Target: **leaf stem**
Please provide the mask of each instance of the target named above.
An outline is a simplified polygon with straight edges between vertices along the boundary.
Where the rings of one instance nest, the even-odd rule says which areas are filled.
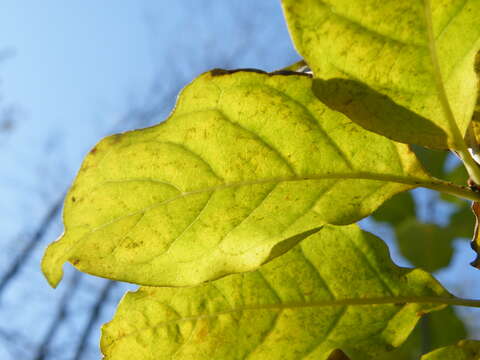
[[[480,300],[474,299],[466,299],[454,297],[449,297],[407,296],[405,297],[367,298],[336,300],[335,305],[364,305],[387,304],[406,304],[410,303],[427,304],[432,304],[447,305],[460,306],[480,308]],[[321,303],[310,303],[311,307],[320,306],[332,306],[333,304]]]
[[[428,38],[429,49],[437,91],[437,95],[440,101],[443,111],[448,123],[454,141],[455,149],[459,155],[470,177],[476,184],[480,184],[480,168],[472,157],[468,150],[467,146],[457,124],[451,107],[448,99],[444,85],[440,68],[433,30],[431,11],[431,5],[430,0],[423,0],[424,4],[424,13]]]
[[[435,182],[428,183],[422,182],[419,186],[440,192],[441,192],[463,199],[475,201],[480,202],[480,193],[474,192],[466,187],[462,187],[445,181],[438,180]]]
[[[408,304],[432,304],[480,308],[480,300],[472,299],[466,299],[454,297],[428,296],[399,296],[396,297],[360,298],[334,299],[295,303],[281,303],[250,305],[207,313],[202,313],[195,315],[159,322],[153,325],[154,328],[185,321],[194,321],[202,319],[215,318],[224,315],[247,311],[277,310],[328,307],[337,306],[357,306],[380,305],[392,304],[401,306]],[[143,329],[138,329],[132,333],[136,333]],[[126,334],[123,336],[128,336],[132,334]]]
[[[393,304],[408,304],[412,303],[423,304],[432,304],[447,305],[471,307],[480,308],[480,300],[472,299],[466,299],[454,297],[424,296],[402,296],[397,297],[364,298],[339,299],[320,301],[316,301],[304,303],[276,304],[272,304],[245,306],[240,310],[251,310],[297,308],[320,307],[334,306],[357,305],[370,305]],[[241,309],[233,309],[231,310],[227,310],[221,313],[228,313],[238,311]]]

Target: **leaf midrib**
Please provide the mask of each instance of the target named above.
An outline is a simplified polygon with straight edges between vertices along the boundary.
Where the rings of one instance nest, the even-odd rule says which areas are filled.
[[[301,302],[253,305],[248,305],[223,311],[219,311],[214,313],[183,317],[172,320],[159,322],[153,325],[143,327],[122,336],[116,338],[116,341],[132,336],[146,330],[159,328],[165,326],[182,322],[195,321],[206,319],[211,319],[238,312],[249,311],[276,310],[281,311],[286,309],[290,310],[306,308],[317,308],[339,306],[361,306],[394,304],[404,306],[408,304],[428,304],[449,305],[466,306],[480,308],[480,300],[463,299],[454,297],[428,296],[404,296],[390,297],[362,298],[353,298],[324,300],[299,303]]]
[[[452,192],[453,190],[462,191],[469,195],[469,191],[458,186],[441,180],[427,181],[425,179],[414,177],[405,177],[396,175],[382,174],[377,173],[375,174],[361,172],[337,173],[317,175],[284,177],[260,179],[255,180],[226,183],[191,191],[183,192],[175,196],[165,200],[160,201],[143,208],[116,218],[108,222],[93,228],[91,232],[96,231],[104,227],[126,218],[137,215],[179,199],[203,193],[213,192],[238,187],[259,185],[272,183],[280,183],[336,179],[350,179],[369,180],[398,183],[408,185],[415,187],[419,186],[436,189],[442,186],[447,193],[450,186]],[[130,179],[107,181],[100,183],[98,187],[111,183],[140,182],[144,181],[165,183],[175,187],[174,185],[158,179],[132,178]],[[83,227],[85,225],[78,225],[70,228]]]
[[[431,7],[430,0],[423,0],[423,5],[428,41],[428,47],[432,65],[432,71],[435,83],[436,84],[437,96],[441,104],[445,116],[449,126],[453,140],[458,146],[465,147],[465,144],[459,128],[457,124],[447,96],[439,62],[436,46],[436,39],[433,30]]]

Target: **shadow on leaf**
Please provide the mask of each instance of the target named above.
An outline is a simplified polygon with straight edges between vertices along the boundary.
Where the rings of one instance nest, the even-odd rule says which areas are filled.
[[[353,121],[366,129],[403,143],[412,143],[436,149],[447,149],[447,135],[445,131],[429,120],[397,104],[388,97],[355,80],[335,78],[330,80],[315,79],[313,83],[313,92],[320,100],[332,109],[343,113]]]

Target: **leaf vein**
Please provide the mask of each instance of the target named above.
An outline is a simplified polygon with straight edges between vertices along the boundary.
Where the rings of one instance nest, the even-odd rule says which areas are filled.
[[[332,148],[336,151],[345,163],[350,169],[354,169],[354,165],[353,165],[348,157],[338,144],[334,140],[329,134],[321,125],[318,120],[313,114],[311,110],[306,106],[297,100],[283,92],[280,91],[273,87],[264,84],[263,86],[287,99],[292,102],[297,106],[301,108],[308,116],[311,120],[311,122],[316,126],[319,131],[329,143]]]

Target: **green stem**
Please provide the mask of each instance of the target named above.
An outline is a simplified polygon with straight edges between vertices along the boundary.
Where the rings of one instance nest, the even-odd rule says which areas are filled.
[[[393,304],[400,304],[400,305],[412,303],[423,304],[430,304],[449,305],[471,307],[480,308],[480,300],[472,299],[465,299],[453,297],[406,296],[404,297],[391,297],[369,298],[339,299],[320,301],[306,303],[276,304],[270,304],[255,306],[246,306],[241,309],[242,311],[247,310],[274,309],[317,307],[354,305],[370,305]],[[240,309],[225,310],[226,313],[237,311]]]
[[[480,300],[466,299],[451,297],[407,296],[405,297],[391,297],[369,298],[335,299],[324,300],[300,303],[282,303],[272,304],[250,305],[209,313],[202,313],[195,315],[165,321],[161,321],[144,328],[138,328],[131,333],[125,334],[119,337],[131,336],[145,329],[157,328],[163,326],[189,321],[196,321],[202,319],[212,319],[224,315],[247,311],[276,310],[311,308],[338,306],[360,306],[377,305],[392,304],[400,306],[413,303],[422,304],[431,304],[446,305],[463,306],[480,308]]]
[[[470,177],[476,184],[480,184],[480,168],[470,154],[466,144],[456,122],[452,109],[449,103],[444,85],[440,68],[433,30],[430,0],[424,0],[424,12],[431,60],[433,67],[435,84],[436,82],[437,94],[439,99],[446,119],[447,119],[450,131],[452,135],[455,148],[461,159]]]
[[[445,305],[462,306],[480,308],[480,300],[469,299],[465,299],[453,297],[406,296],[404,297],[390,297],[368,298],[334,299],[316,301],[300,303],[282,303],[254,305],[248,305],[210,313],[201,313],[197,315],[189,316],[166,321],[161,321],[153,325],[153,327],[158,327],[180,322],[189,321],[195,321],[201,319],[215,318],[224,315],[247,311],[278,310],[326,307],[339,306],[358,306],[379,305],[392,304],[400,306],[413,303],[420,304],[432,304]]]
[[[480,193],[474,192],[466,187],[462,187],[445,181],[438,180],[435,182],[428,183],[424,182],[418,185],[419,186],[440,192],[441,192],[463,199],[475,201],[480,202]]]

